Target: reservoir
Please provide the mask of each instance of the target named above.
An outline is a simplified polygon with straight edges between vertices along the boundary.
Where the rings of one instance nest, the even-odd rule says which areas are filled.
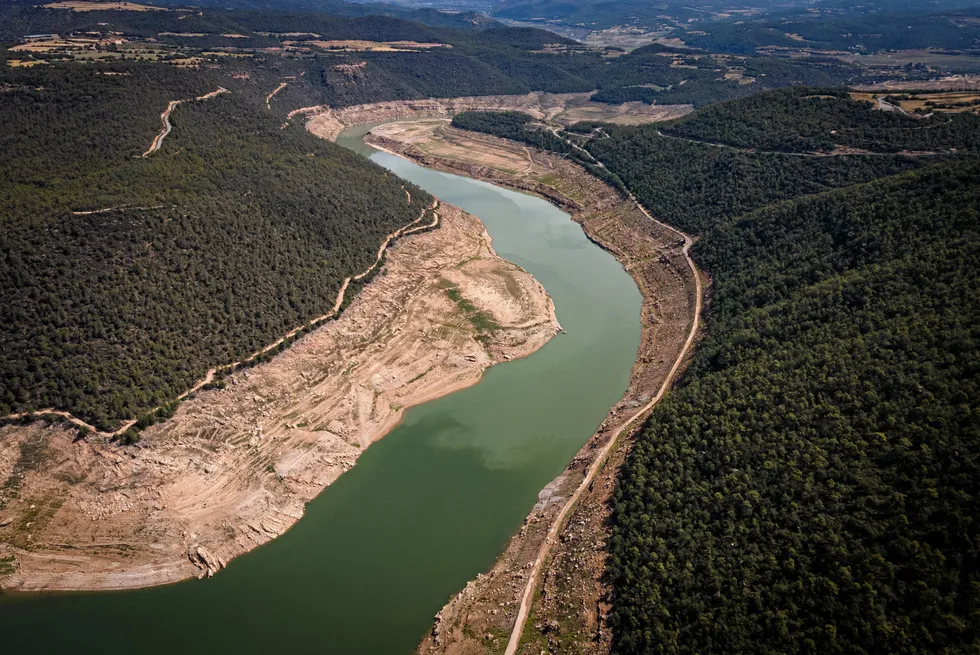
[[[305,517],[281,537],[235,560],[212,579],[138,591],[65,594],[0,595],[0,633],[6,651],[124,654],[314,652],[341,655],[408,655],[430,627],[435,613],[469,580],[488,570],[536,501],[538,492],[561,472],[624,393],[640,341],[640,295],[634,283],[613,257],[589,241],[569,216],[543,200],[454,175],[434,171],[362,145],[367,126],[348,129],[338,140],[433,194],[478,216],[485,224],[498,254],[531,272],[553,297],[559,322],[567,330],[528,358],[493,366],[478,385],[408,410],[402,424],[364,453],[355,466],[307,506]]]

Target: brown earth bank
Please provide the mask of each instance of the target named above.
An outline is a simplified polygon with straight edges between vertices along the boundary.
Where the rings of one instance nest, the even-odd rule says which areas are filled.
[[[361,452],[397,425],[405,409],[476,383],[491,364],[532,354],[558,331],[552,301],[534,277],[496,255],[481,221],[445,203],[438,208],[439,228],[402,238],[390,245],[383,268],[339,317],[310,333],[271,361],[228,377],[226,388],[201,391],[185,401],[170,421],[145,429],[137,446],[119,447],[100,435],[77,440],[75,430],[38,423],[0,428],[0,587],[21,590],[94,590],[144,587],[214,574],[230,560],[278,536],[302,517],[304,505],[355,463]]]
[[[568,160],[490,136],[453,129],[445,119],[425,119],[382,125],[367,136],[367,142],[431,167],[538,194],[570,212],[592,240],[612,253],[633,277],[643,295],[641,344],[627,393],[562,473],[539,494],[539,501],[490,571],[472,581],[438,613],[432,630],[419,645],[418,653],[473,654],[496,653],[608,653],[610,635],[605,623],[607,590],[601,580],[605,568],[608,504],[619,467],[630,448],[633,431],[677,373],[694,338],[700,306],[700,284],[686,255],[684,235],[650,219],[635,203]],[[542,583],[530,586],[535,598],[520,638],[507,648],[530,580]],[[542,545],[550,538],[548,555],[542,559]]]
[[[524,95],[507,95],[383,102],[340,108],[333,108],[321,105],[294,110],[287,115],[290,120],[298,116],[311,117],[307,123],[307,129],[321,137],[334,140],[345,127],[396,119],[430,117],[445,117],[467,110],[520,111],[539,119],[566,124],[595,120],[627,125],[635,125],[663,121],[680,117],[694,110],[691,105],[650,105],[640,102],[612,105],[589,102],[590,93],[553,94],[534,92]]]

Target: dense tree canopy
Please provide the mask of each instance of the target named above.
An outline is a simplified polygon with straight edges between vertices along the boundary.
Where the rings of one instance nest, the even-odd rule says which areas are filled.
[[[614,184],[625,184],[655,214],[686,230],[698,232],[726,217],[734,217],[774,202],[863,182],[911,169],[920,165],[919,160],[897,156],[800,157],[787,154],[752,153],[661,136],[656,125],[633,127],[591,124],[572,126],[569,131],[591,133],[592,137],[584,147],[606,167],[602,169],[569,147],[563,139],[533,126],[532,117],[514,112],[467,112],[454,119],[455,126],[522,141],[534,146],[574,156],[599,176]]]
[[[685,230],[699,232],[726,217],[733,217],[777,201],[862,182],[917,167],[919,161],[904,157],[797,157],[789,155],[749,153],[659,136],[654,125],[634,128],[608,128],[609,138],[594,139],[587,144],[588,150],[622,180],[651,211]]]
[[[831,151],[838,147],[855,148],[875,152],[971,150],[980,149],[980,117],[969,113],[937,113],[927,117],[905,116],[898,112],[874,111],[870,102],[852,99],[846,90],[801,88],[794,87],[774,91],[735,101],[716,104],[663,128],[662,133],[713,143],[723,143],[739,147],[790,152]]]
[[[402,182],[359,156],[311,136],[298,126],[283,130],[280,122],[248,99],[244,83],[209,101],[182,103],[170,118],[174,128],[159,152],[139,158],[159,129],[159,114],[169,99],[191,97],[214,88],[215,79],[161,67],[130,66],[109,77],[94,69],[35,69],[38,79],[19,73],[17,86],[0,101],[0,121],[15,128],[4,133],[0,155],[2,211],[0,225],[0,413],[49,407],[69,410],[102,428],[137,414],[184,391],[210,367],[235,361],[331,308],[342,278],[368,268],[386,234],[413,220],[428,201],[427,193],[411,187],[413,203],[408,206]]]
[[[804,138],[830,130],[875,139],[887,153],[921,143],[913,119],[887,116],[846,99],[844,92],[791,90],[709,108],[664,129],[676,138],[658,136],[657,127],[572,126],[563,136],[578,140],[657,216],[700,236],[692,254],[713,283],[703,338],[679,387],[653,412],[622,472],[615,495],[608,575],[613,587],[614,653],[884,653],[973,652],[980,641],[980,545],[980,378],[980,313],[973,299],[980,274],[980,163],[971,155],[916,159],[899,156],[816,157],[758,153],[688,141],[710,137],[744,146],[747,138],[767,138],[785,148],[795,119]],[[474,113],[457,120],[457,125],[531,143],[535,135],[530,117]],[[936,138],[958,154],[971,149],[972,130],[959,129]]]
[[[888,653],[973,652],[978,643],[980,511],[980,423],[977,419],[980,319],[973,297],[980,270],[980,169],[974,162],[934,168],[768,208],[707,232],[696,247],[696,260],[713,275],[713,299],[703,341],[680,388],[654,412],[627,463],[616,492],[609,574],[615,585],[613,619],[617,653]]]

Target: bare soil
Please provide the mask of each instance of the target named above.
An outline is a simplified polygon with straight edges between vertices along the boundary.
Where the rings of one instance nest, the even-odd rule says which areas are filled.
[[[558,329],[550,297],[528,273],[497,256],[480,221],[456,208],[441,204],[439,229],[402,238],[389,247],[383,269],[339,318],[310,333],[272,361],[229,377],[226,388],[201,391],[186,400],[171,420],[145,430],[138,446],[120,447],[100,436],[74,441],[75,430],[40,424],[0,427],[0,558],[14,556],[13,572],[0,579],[2,588],[28,590],[78,590],[135,588],[212,575],[233,558],[280,535],[303,515],[304,505],[355,463],[360,453],[394,427],[406,408],[476,383],[491,364],[528,355],[549,340]],[[491,315],[500,329],[482,334],[445,291],[451,284],[472,304]]]
[[[552,94],[535,92],[519,96],[488,96],[410,101],[395,101],[360,105],[344,108],[332,108],[325,106],[314,106],[295,110],[288,115],[289,120],[299,115],[311,117],[307,124],[307,129],[319,136],[333,140],[347,126],[407,118],[448,117],[463,111],[474,110],[521,111],[541,120],[569,124],[584,120],[593,120],[632,125],[663,121],[682,116],[693,110],[691,105],[648,105],[638,102],[615,106],[589,102],[590,93]]]
[[[605,567],[606,516],[616,474],[632,443],[631,435],[654,400],[680,367],[697,325],[700,285],[686,257],[683,236],[646,216],[637,205],[568,160],[490,136],[453,129],[444,121],[425,120],[388,124],[374,129],[367,139],[372,144],[430,166],[538,194],[570,212],[591,239],[614,254],[634,279],[643,295],[641,344],[627,393],[561,475],[540,492],[538,503],[491,570],[472,581],[438,613],[432,631],[420,644],[418,653],[473,654],[517,652],[608,653],[608,630],[604,624],[606,590],[601,580]],[[519,614],[530,603],[530,613],[516,651],[506,649]],[[540,587],[531,586],[534,602],[521,605],[530,581],[541,579]],[[570,513],[565,514],[569,500],[580,494]],[[551,531],[553,541],[544,547]]]

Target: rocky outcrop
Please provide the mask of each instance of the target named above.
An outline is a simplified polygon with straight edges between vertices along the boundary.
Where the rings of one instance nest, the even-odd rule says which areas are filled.
[[[188,557],[192,564],[199,568],[201,572],[198,578],[211,577],[226,565],[224,560],[214,555],[203,546],[195,545],[188,551]]]

